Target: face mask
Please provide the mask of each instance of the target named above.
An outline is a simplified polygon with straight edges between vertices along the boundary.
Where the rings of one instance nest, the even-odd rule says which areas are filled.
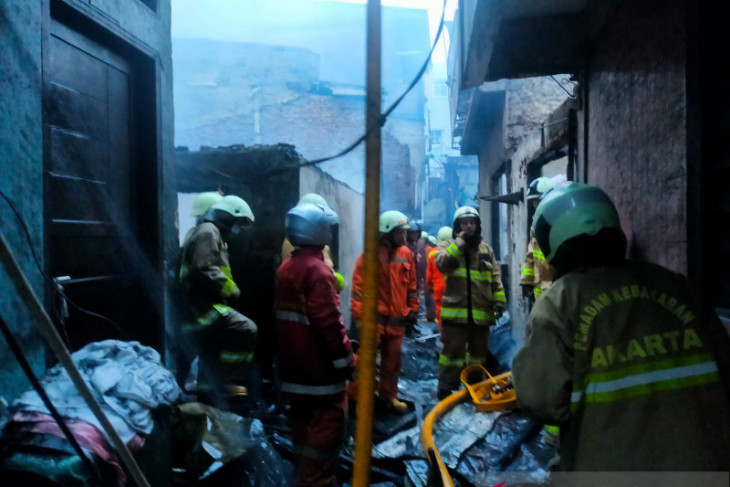
[[[237,235],[240,233],[241,229],[241,228],[240,224],[236,223],[232,226],[231,230],[231,234],[233,235]]]

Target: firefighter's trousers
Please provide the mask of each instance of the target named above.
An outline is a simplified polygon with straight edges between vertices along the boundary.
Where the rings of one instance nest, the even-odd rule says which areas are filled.
[[[344,443],[347,417],[345,399],[330,403],[316,402],[293,398],[290,402],[290,409],[288,413],[292,428],[292,437],[295,459],[295,487],[327,487],[336,485],[336,474],[340,451]]]
[[[257,327],[254,322],[234,309],[224,305],[214,305],[210,310],[193,321],[183,324],[182,329],[186,346],[199,356],[198,390],[214,398],[220,408],[220,400],[230,395],[225,386],[232,385],[250,387],[250,378],[257,342]]]
[[[438,387],[440,391],[454,391],[460,388],[460,373],[465,366],[473,364],[486,364],[489,336],[489,326],[463,323],[458,323],[444,318],[441,331],[441,339],[443,346],[439,359],[439,368]]]
[[[402,359],[402,348],[403,338],[405,334],[405,326],[400,323],[396,324],[378,325],[378,339],[377,346],[380,357],[380,361],[377,379],[377,390],[378,394],[381,398],[389,400],[397,398],[398,392],[398,382],[401,371]],[[350,399],[357,400],[357,379],[348,383],[347,394]],[[387,321],[386,318],[381,321]]]

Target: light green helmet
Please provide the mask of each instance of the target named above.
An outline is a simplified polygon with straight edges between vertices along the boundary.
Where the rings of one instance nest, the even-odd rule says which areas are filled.
[[[526,199],[529,200],[539,198],[544,194],[560,184],[566,182],[566,179],[564,175],[557,175],[552,177],[538,177],[529,184]]]
[[[422,231],[421,234],[421,238],[428,239],[429,235],[426,231]]]
[[[436,237],[434,236],[428,236],[428,240],[431,244],[435,246],[438,245],[438,242]]]
[[[325,208],[329,208],[328,204],[324,198],[318,194],[314,193],[307,193],[300,198],[298,204],[307,203],[313,204],[321,206]]]
[[[407,216],[401,212],[394,210],[388,211],[381,214],[379,218],[379,232],[383,233],[387,233],[398,227],[402,227],[406,229],[410,228]]]
[[[231,195],[224,196],[217,202],[211,206],[211,210],[216,209],[224,211],[230,214],[236,218],[248,219],[250,222],[254,222],[254,216],[250,207],[241,197]]]
[[[445,241],[449,240],[453,238],[453,228],[448,226],[444,226],[439,229],[437,236],[439,242]]]
[[[192,206],[192,210],[190,216],[195,217],[200,216],[205,214],[208,209],[214,204],[218,202],[222,197],[219,192],[204,192],[197,195],[194,201]]]
[[[596,235],[600,230],[610,228],[620,229],[620,220],[615,206],[606,193],[598,187],[581,183],[569,182],[558,185],[544,194],[536,210],[533,221],[532,231],[548,262],[552,262],[560,246],[569,239],[581,235]]]

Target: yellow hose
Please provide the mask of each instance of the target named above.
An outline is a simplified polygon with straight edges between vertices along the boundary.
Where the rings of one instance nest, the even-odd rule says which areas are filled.
[[[421,439],[424,450],[427,454],[432,467],[435,466],[431,463],[435,460],[440,473],[441,483],[444,487],[454,487],[454,484],[433,440],[433,425],[438,418],[452,409],[459,403],[470,397],[468,389],[461,389],[441,401],[428,413],[423,423],[421,433]]]

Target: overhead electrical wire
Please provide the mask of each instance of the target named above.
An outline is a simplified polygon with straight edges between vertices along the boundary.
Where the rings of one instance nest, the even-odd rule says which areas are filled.
[[[436,36],[426,59],[412,81],[406,89],[378,118],[377,124],[368,128],[366,132],[351,144],[339,152],[331,156],[312,160],[297,165],[284,168],[279,168],[269,172],[274,173],[304,167],[315,165],[342,157],[352,151],[361,143],[366,140],[373,131],[385,125],[387,118],[406,96],[419,82],[428,67],[443,30],[445,14],[448,0],[444,0],[442,12]]]

